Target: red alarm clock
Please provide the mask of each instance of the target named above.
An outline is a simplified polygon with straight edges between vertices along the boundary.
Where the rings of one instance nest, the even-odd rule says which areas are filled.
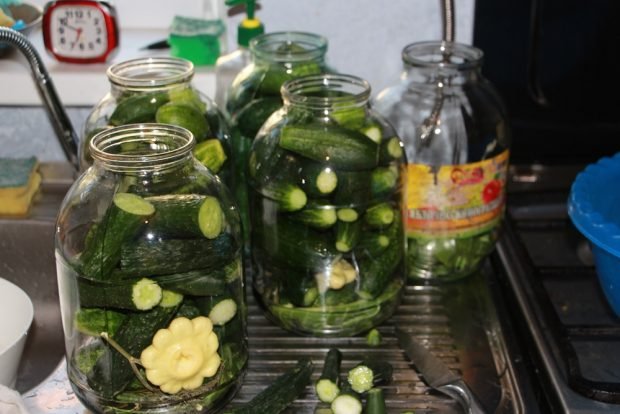
[[[116,12],[112,5],[104,1],[86,0],[56,0],[47,4],[44,9],[42,27],[45,47],[50,54],[59,61],[74,63],[98,63],[105,62],[119,46],[119,39]]]

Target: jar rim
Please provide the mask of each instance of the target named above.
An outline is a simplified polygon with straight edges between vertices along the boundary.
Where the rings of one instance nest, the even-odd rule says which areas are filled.
[[[402,51],[402,60],[407,64],[417,67],[433,69],[440,67],[448,69],[461,70],[473,69],[480,66],[484,55],[482,50],[473,46],[454,42],[436,41],[427,41],[423,42],[417,42],[406,45]]]
[[[184,59],[171,57],[146,57],[144,58],[138,58],[120,62],[109,67],[106,72],[111,83],[121,86],[128,87],[155,87],[190,81],[194,74],[194,66],[192,62]]]
[[[285,82],[281,88],[281,92],[284,102],[292,104],[302,105],[306,107],[318,109],[336,105],[340,107],[365,105],[369,100],[371,92],[371,87],[368,81],[357,76],[345,74],[324,74],[307,76]],[[345,95],[324,97],[308,95],[308,93],[329,89],[330,90],[338,90],[346,93]]]
[[[294,31],[284,31],[267,33],[254,37],[250,41],[249,47],[252,54],[260,59],[276,62],[297,62],[311,60],[321,58],[326,54],[328,43],[327,39],[320,35],[308,32]],[[283,52],[277,49],[284,44],[295,43],[303,47],[303,50],[287,50]]]
[[[107,129],[95,134],[90,142],[90,150],[93,160],[103,163],[105,169],[118,172],[157,171],[173,167],[191,157],[192,151],[195,144],[195,139],[192,133],[187,129],[174,125],[150,123],[130,124]],[[133,144],[143,143],[142,149],[146,150],[123,154],[121,145]]]

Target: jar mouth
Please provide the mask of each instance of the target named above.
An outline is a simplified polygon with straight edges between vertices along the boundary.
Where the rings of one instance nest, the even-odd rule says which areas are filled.
[[[472,46],[458,43],[439,41],[430,41],[426,42],[418,42],[407,45],[402,52],[402,58],[405,63],[413,66],[425,68],[435,68],[439,67],[457,70],[473,69],[481,65],[483,54],[482,50]]]
[[[285,82],[281,88],[282,97],[285,103],[300,105],[312,109],[319,109],[334,106],[341,108],[349,106],[361,106],[366,104],[370,98],[371,90],[370,84],[365,80],[356,76],[344,74],[324,74],[308,76]],[[325,95],[328,91],[329,95]]]
[[[124,87],[143,88],[162,86],[183,82],[188,82],[193,77],[194,71],[194,66],[192,62],[180,58],[164,57],[150,57],[146,58],[138,58],[118,63],[111,66],[107,69],[107,75],[111,83]]]
[[[321,58],[325,55],[327,48],[328,41],[325,37],[312,33],[288,31],[290,32],[273,32],[257,36],[250,41],[249,47],[254,56],[260,59],[276,62],[297,62]],[[296,45],[300,47],[293,48],[292,45]]]
[[[95,135],[90,142],[90,149],[93,159],[102,163],[106,169],[119,172],[146,171],[162,170],[173,167],[191,157],[191,151],[194,147],[195,141],[193,134],[188,130],[174,125],[148,123],[146,124],[130,124],[104,130]]]

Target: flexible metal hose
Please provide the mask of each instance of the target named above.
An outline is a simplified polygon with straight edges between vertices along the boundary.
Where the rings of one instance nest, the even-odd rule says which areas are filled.
[[[78,138],[68,117],[60,101],[56,90],[39,54],[27,38],[19,32],[9,28],[0,27],[0,43],[7,43],[17,48],[27,59],[31,67],[33,77],[36,85],[43,100],[54,129],[61,146],[67,158],[76,169],[78,169],[78,152],[77,148]]]

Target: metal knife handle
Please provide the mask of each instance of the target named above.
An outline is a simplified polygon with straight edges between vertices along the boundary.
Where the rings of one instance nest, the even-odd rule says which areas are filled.
[[[482,407],[481,403],[465,383],[461,380],[459,380],[437,387],[436,389],[453,398],[458,401],[468,414],[485,414],[486,410]]]

